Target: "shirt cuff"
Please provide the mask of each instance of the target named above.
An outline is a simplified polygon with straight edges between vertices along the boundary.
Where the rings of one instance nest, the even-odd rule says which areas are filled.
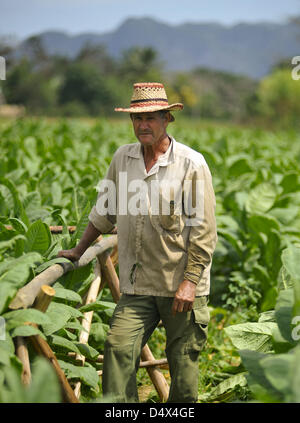
[[[89,215],[89,219],[90,221],[95,227],[97,229],[103,234],[110,233],[114,227],[114,226],[107,217],[99,215],[96,210],[96,207],[94,206],[91,211]]]
[[[190,266],[185,270],[184,275],[184,279],[185,279],[197,285],[198,285],[202,277],[204,269],[204,266],[200,265],[200,267],[194,267]]]

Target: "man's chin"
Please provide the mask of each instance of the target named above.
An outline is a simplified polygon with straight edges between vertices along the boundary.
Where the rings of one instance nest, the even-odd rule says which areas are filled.
[[[153,138],[151,134],[145,134],[141,135],[138,135],[138,138],[141,143],[147,143],[145,144],[151,143],[153,142]]]

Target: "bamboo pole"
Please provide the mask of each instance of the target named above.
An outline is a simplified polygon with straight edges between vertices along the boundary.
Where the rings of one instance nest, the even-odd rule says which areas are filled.
[[[111,258],[107,256],[106,261],[104,254],[100,259],[103,277],[105,278],[108,286],[110,287],[114,301],[117,303],[120,299],[119,280],[112,262]],[[160,397],[161,401],[167,401],[169,394],[169,386],[163,375],[160,371],[155,365],[151,367],[147,367],[147,371],[152,382]],[[154,361],[155,359],[150,349],[147,344],[143,348],[141,353],[142,361]]]
[[[100,288],[101,280],[101,271],[100,264],[98,258],[97,259],[95,269],[95,276],[96,276],[94,280],[91,284],[88,293],[85,305],[95,302]],[[80,334],[79,338],[79,342],[84,344],[88,343],[89,334],[91,327],[93,315],[93,311],[89,311],[84,313],[82,321],[82,325],[84,329]],[[74,392],[76,397],[79,399],[81,391],[81,383],[82,382],[78,381],[75,386]],[[85,356],[80,354],[76,354],[76,360],[81,362],[82,367],[85,362]]]
[[[16,349],[16,354],[22,363],[23,367],[21,377],[22,383],[26,386],[30,385],[31,381],[31,373],[29,357],[26,339],[22,336],[18,336],[14,338]]]
[[[94,245],[88,248],[78,261],[74,263],[68,262],[54,265],[48,268],[35,277],[34,279],[18,291],[15,297],[11,302],[9,306],[10,309],[28,308],[32,305],[39,292],[42,285],[51,285],[64,274],[76,268],[85,266],[93,260],[96,256],[113,247],[117,244],[117,235],[113,235],[103,239]]]

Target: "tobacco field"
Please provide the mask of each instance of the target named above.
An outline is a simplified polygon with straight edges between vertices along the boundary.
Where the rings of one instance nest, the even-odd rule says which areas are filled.
[[[179,119],[168,128],[172,136],[203,154],[211,170],[217,203],[218,242],[213,261],[210,299],[209,304],[211,316],[208,341],[199,361],[199,402],[300,402],[300,137],[298,133],[205,124]],[[88,214],[97,197],[96,185],[105,174],[114,152],[121,144],[136,142],[129,122],[108,120],[52,120],[26,118],[21,120],[0,121],[0,402],[62,402],[60,387],[52,367],[28,345],[33,380],[27,388],[21,382],[22,364],[15,352],[15,338],[39,335],[49,344],[71,385],[81,381],[81,402],[103,401],[99,372],[103,366],[96,358],[103,353],[103,345],[115,304],[108,288],[101,290],[96,300],[87,307],[84,303],[84,298],[94,277],[94,262],[65,274],[53,285],[55,296],[45,313],[32,308],[13,310],[8,308],[18,290],[51,265],[67,259],[57,259],[57,251],[72,248],[79,240],[88,221]],[[145,369],[139,369],[137,379],[143,402],[160,402]],[[148,343],[156,359],[164,358],[164,329],[158,326]],[[79,343],[83,312],[94,310],[88,344]],[[62,225],[62,234],[51,234],[50,225]],[[85,356],[84,366],[75,361],[76,353]],[[76,226],[75,233],[69,233],[67,226]],[[162,369],[164,376],[169,381],[168,369]]]

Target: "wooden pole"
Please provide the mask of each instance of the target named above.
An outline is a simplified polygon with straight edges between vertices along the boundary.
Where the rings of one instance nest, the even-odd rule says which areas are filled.
[[[62,390],[63,396],[66,402],[75,403],[79,402],[74,393],[71,387],[52,350],[47,342],[39,335],[29,336],[30,340],[37,353],[44,356],[47,360],[48,359],[55,371],[61,386]],[[46,311],[52,299],[55,294],[55,290],[53,288],[46,285],[41,286],[41,290],[36,299],[35,308],[43,312]],[[36,327],[36,324],[31,324]]]
[[[94,280],[91,284],[88,293],[85,305],[95,302],[100,288],[101,280],[101,271],[100,264],[98,258],[97,259],[95,269],[95,276],[96,276]],[[89,311],[84,313],[82,320],[82,325],[84,329],[80,334],[79,338],[79,342],[84,344],[88,343],[89,334],[91,327],[93,315],[93,311]],[[81,391],[81,383],[82,382],[78,381],[75,386],[74,392],[76,397],[79,399]],[[85,361],[85,356],[80,354],[76,354],[76,360],[80,361],[82,366],[84,365]]]
[[[32,305],[39,292],[42,285],[51,285],[64,274],[76,268],[85,266],[93,260],[98,255],[110,248],[113,248],[117,243],[117,235],[113,235],[103,239],[94,245],[88,248],[78,261],[74,263],[68,262],[54,265],[48,268],[35,277],[32,281],[20,289],[18,291],[15,297],[11,302],[9,306],[10,309],[28,308]]]
[[[157,360],[149,361],[140,361],[139,367],[142,368],[147,367],[160,366],[164,366],[164,367],[168,366],[168,362],[166,358]],[[97,362],[102,363],[103,363],[104,356],[103,355],[99,355],[96,360]],[[73,355],[74,356],[75,352]]]
[[[111,259],[108,255],[104,253],[99,258],[101,265],[103,279],[106,283],[110,289],[114,302],[116,303],[118,302],[120,298],[119,279],[114,266]]]
[[[117,303],[120,299],[119,280],[112,262],[110,257],[105,258],[104,254],[100,259],[103,277],[106,281],[111,290],[114,301]],[[147,367],[147,371],[151,380],[157,391],[162,402],[167,401],[169,394],[169,386],[164,376],[156,366]],[[141,354],[142,361],[154,361],[155,359],[150,349],[147,344],[143,348]]]
[[[37,296],[33,307],[38,310],[45,313],[51,301],[55,294],[55,290],[50,286],[46,285],[42,285],[41,289],[38,295]]]
[[[39,335],[29,337],[31,342],[37,353],[43,355],[47,359],[48,359],[55,371],[61,386],[64,398],[65,401],[71,403],[77,403],[79,402],[72,389],[69,383],[54,354],[54,353],[46,341]],[[44,382],[47,383],[47,381]]]
[[[21,377],[22,383],[26,386],[28,386],[31,382],[31,373],[29,357],[26,339],[25,338],[21,336],[17,336],[14,340],[15,341],[16,349],[16,354],[22,363],[23,367]]]

